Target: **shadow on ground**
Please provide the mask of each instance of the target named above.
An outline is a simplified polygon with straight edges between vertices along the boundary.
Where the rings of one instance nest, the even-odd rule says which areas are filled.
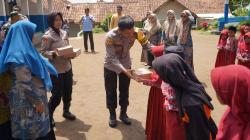
[[[56,131],[55,129],[56,136],[68,138],[66,139],[70,140],[86,140],[86,136],[85,133],[87,133],[90,129],[93,126],[84,123],[84,122],[78,119],[74,121],[63,120],[65,121],[60,122],[56,122]],[[69,131],[65,131],[65,127],[67,127],[67,130],[71,130]]]
[[[137,120],[133,119],[131,119],[132,121],[132,125],[130,126],[128,126],[122,123],[123,122],[118,122],[118,126],[114,129],[117,129],[121,132],[122,136],[122,140],[145,140],[146,138],[145,133],[145,129],[143,127],[141,122]]]

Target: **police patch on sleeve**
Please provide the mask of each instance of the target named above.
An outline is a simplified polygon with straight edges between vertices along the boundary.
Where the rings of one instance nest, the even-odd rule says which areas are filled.
[[[107,38],[106,41],[105,45],[106,44],[108,46],[113,45],[113,39],[109,38]]]

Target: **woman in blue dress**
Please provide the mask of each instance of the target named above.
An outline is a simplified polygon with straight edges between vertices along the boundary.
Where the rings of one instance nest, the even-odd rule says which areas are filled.
[[[11,122],[12,136],[14,139],[27,140],[54,140],[55,136],[53,130],[50,126],[50,119],[48,107],[47,92],[52,89],[52,85],[49,73],[55,75],[57,74],[55,68],[37,52],[36,48],[32,45],[32,39],[36,29],[36,25],[30,22],[26,21],[19,21],[11,26],[8,34],[5,40],[0,56],[0,74],[9,71],[12,76],[12,86],[8,94],[9,101]]]

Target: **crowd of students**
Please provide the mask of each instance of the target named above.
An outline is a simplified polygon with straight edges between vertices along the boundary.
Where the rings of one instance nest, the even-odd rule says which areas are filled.
[[[129,102],[129,94],[130,78],[151,87],[149,93],[148,106],[145,132],[148,140],[250,140],[250,134],[250,87],[250,25],[242,25],[240,37],[236,39],[236,27],[230,27],[222,31],[217,48],[219,49],[215,67],[211,73],[211,80],[219,101],[228,107],[222,118],[218,129],[211,116],[211,112],[214,108],[211,102],[211,98],[207,93],[203,85],[195,75],[193,64],[193,45],[191,33],[191,29],[193,18],[190,11],[184,10],[181,14],[181,19],[178,23],[175,17],[175,12],[170,9],[167,13],[167,18],[162,27],[154,13],[149,12],[143,29],[134,28],[135,23],[132,17],[121,14],[122,7],[117,7],[118,14],[113,16],[112,29],[107,33],[105,41],[106,53],[104,63],[104,80],[106,95],[106,105],[110,115],[108,125],[113,128],[117,126],[116,110],[117,106],[117,81],[119,81],[119,104],[121,108],[119,119],[126,125],[132,125],[131,121],[127,114]],[[76,116],[70,112],[73,78],[71,59],[59,56],[53,50],[69,45],[68,33],[62,29],[64,19],[60,12],[53,12],[48,15],[48,29],[43,36],[41,50],[38,52],[33,43],[36,26],[24,18],[15,10],[11,15],[10,24],[5,32],[0,55],[0,137],[5,140],[56,140],[53,129],[55,125],[53,115],[56,108],[63,99],[63,117],[70,120],[75,120]],[[137,39],[142,47],[142,58],[154,69],[150,80],[137,77],[133,74],[130,50]],[[48,102],[47,93],[51,91],[52,95]],[[239,65],[234,65],[237,58]]]
[[[231,26],[227,29],[225,29],[222,31],[221,32],[217,47],[218,48],[218,52],[216,60],[215,67],[224,66],[237,63],[236,62],[237,59],[238,63],[238,64],[243,65],[249,68],[250,68],[249,44],[250,44],[249,38],[250,34],[249,35],[250,29],[250,24],[245,24],[247,25],[242,25],[240,28],[240,34],[238,38],[236,36],[237,31],[236,27]]]

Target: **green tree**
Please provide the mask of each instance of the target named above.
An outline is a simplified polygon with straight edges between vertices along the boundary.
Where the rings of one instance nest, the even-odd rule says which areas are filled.
[[[109,25],[111,20],[112,14],[110,13],[108,14],[107,14],[106,18],[101,22],[100,26],[106,33],[109,29]]]
[[[233,15],[238,16],[246,16],[247,14],[247,9],[245,7],[250,4],[250,0],[231,0],[229,1],[229,5],[230,11],[231,11]]]

